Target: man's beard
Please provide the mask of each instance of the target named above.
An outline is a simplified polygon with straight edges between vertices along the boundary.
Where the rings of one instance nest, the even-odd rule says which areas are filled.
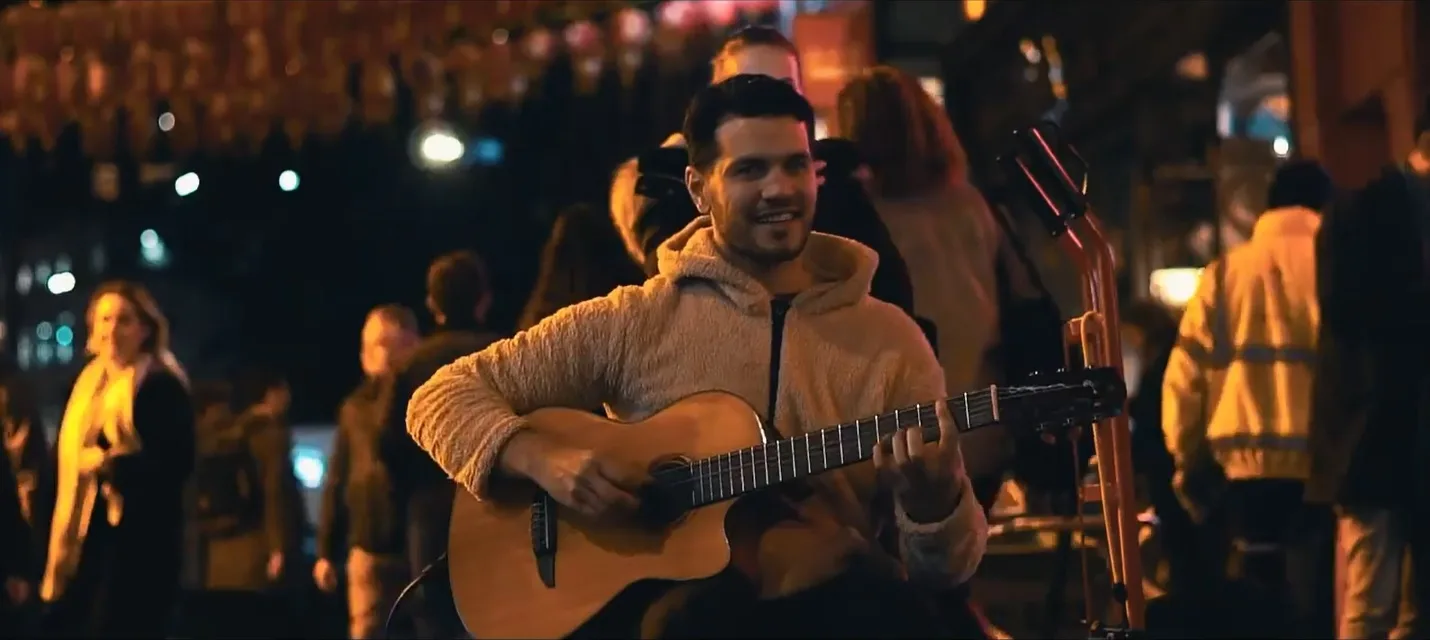
[[[740,258],[755,266],[764,267],[772,267],[794,261],[801,256],[809,239],[807,235],[794,247],[789,249],[764,249],[752,246],[746,247],[737,244],[731,247]]]

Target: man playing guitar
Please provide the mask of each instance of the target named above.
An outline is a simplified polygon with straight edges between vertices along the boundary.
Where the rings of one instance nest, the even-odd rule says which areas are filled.
[[[850,240],[811,232],[817,186],[816,163],[811,154],[813,114],[809,103],[784,81],[743,74],[699,91],[687,111],[683,131],[690,157],[686,183],[701,216],[659,248],[659,274],[646,282],[562,310],[535,327],[444,367],[414,393],[408,409],[408,432],[461,485],[482,499],[491,473],[529,478],[560,503],[586,517],[618,518],[636,508],[638,487],[599,453],[526,430],[523,415],[547,406],[585,407],[604,402],[613,418],[638,421],[691,394],[722,389],[759,408],[770,438],[784,438],[944,396],[943,372],[919,327],[902,310],[867,295],[877,260],[871,250]],[[666,637],[931,637],[948,632],[910,582],[950,587],[971,578],[985,551],[989,528],[964,471],[954,420],[939,402],[940,440],[926,444],[916,428],[886,436],[874,455],[874,466],[856,465],[807,479],[800,491],[752,496],[747,518],[732,510],[728,525],[733,568],[715,579],[672,590],[646,617],[642,634]]]

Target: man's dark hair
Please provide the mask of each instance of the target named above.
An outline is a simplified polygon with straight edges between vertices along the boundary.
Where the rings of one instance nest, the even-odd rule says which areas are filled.
[[[478,255],[471,251],[458,251],[438,257],[430,266],[427,275],[427,291],[435,311],[445,316],[448,322],[464,322],[474,320],[477,307],[489,296],[489,286],[486,265]]]
[[[757,25],[753,25],[739,29],[726,38],[715,55],[712,59],[712,70],[717,71],[727,57],[734,55],[747,48],[757,46],[765,46],[777,48],[785,51],[798,60],[798,50],[795,44],[780,31],[772,27]]]
[[[787,83],[764,75],[742,74],[701,89],[693,98],[686,113],[682,132],[687,144],[687,151],[690,164],[697,169],[706,170],[721,153],[714,133],[725,121],[734,118],[789,117],[804,123],[807,135],[812,139],[814,116],[810,103]]]
[[[1318,211],[1322,211],[1331,201],[1334,196],[1334,185],[1327,171],[1317,162],[1309,160],[1296,160],[1284,164],[1277,169],[1268,193],[1268,207],[1272,209],[1298,206]]]

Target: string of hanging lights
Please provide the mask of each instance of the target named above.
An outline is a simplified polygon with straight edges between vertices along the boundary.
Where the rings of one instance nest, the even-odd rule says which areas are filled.
[[[743,17],[777,9],[774,0],[678,0],[656,4],[592,0],[561,2],[550,0],[337,0],[329,2],[283,2],[279,0],[120,0],[17,4],[0,12],[0,132],[19,152],[33,146],[49,152],[66,126],[78,125],[85,154],[100,161],[112,158],[121,139],[136,156],[147,157],[162,132],[177,157],[197,152],[253,152],[276,129],[296,147],[309,135],[337,136],[354,120],[370,127],[390,124],[405,97],[419,120],[456,115],[475,117],[488,103],[521,101],[557,57],[570,57],[577,93],[595,92],[603,75],[613,72],[628,89],[641,68],[654,58],[662,70],[677,73],[687,70],[697,35],[728,26]],[[410,98],[397,91],[400,84],[409,88]]]

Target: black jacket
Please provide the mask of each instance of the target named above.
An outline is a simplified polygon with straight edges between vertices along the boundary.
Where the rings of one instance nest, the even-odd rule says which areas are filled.
[[[1430,440],[1430,265],[1430,205],[1425,182],[1393,167],[1362,190],[1342,200],[1325,215],[1317,240],[1318,291],[1322,315],[1310,438],[1312,465],[1307,496],[1311,501],[1370,506],[1398,506],[1424,499],[1424,462]]]
[[[144,448],[137,453],[109,459],[101,472],[124,501],[124,517],[102,544],[85,544],[80,559],[79,574],[90,576],[85,601],[72,603],[79,609],[73,619],[56,621],[67,628],[54,630],[59,635],[104,635],[138,621],[154,621],[152,627],[160,628],[177,602],[183,557],[184,490],[195,462],[195,419],[187,387],[173,372],[155,367],[137,388],[133,402],[133,421]],[[52,481],[46,492],[52,511],[54,488]],[[49,540],[48,521],[40,539]],[[91,520],[91,527],[104,526]]]

